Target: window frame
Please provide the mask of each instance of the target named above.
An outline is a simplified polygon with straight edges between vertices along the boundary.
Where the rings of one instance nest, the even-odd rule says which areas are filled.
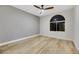
[[[50,20],[50,31],[54,31],[54,30],[51,30],[52,27],[51,27],[51,24],[56,24],[56,27],[55,27],[52,25],[56,29],[55,31],[61,31],[61,32],[65,32],[65,19],[64,16],[61,15],[56,15],[51,18],[51,20]],[[59,18],[55,18],[55,17],[61,16]],[[59,22],[61,26],[58,27]],[[61,28],[62,27],[62,29],[58,30],[58,28]],[[54,18],[55,18],[55,19]],[[56,20],[57,19],[57,20]],[[59,20],[58,19],[59,19]],[[62,25],[63,24],[63,25]]]

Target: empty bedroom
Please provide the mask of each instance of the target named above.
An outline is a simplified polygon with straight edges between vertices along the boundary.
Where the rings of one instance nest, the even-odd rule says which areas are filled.
[[[0,5],[0,54],[78,54],[79,52],[79,38],[78,40],[79,36],[78,37],[79,33],[79,27],[78,29],[79,22],[78,24],[79,20],[78,21],[79,17],[79,5],[74,5],[76,6],[72,5]]]

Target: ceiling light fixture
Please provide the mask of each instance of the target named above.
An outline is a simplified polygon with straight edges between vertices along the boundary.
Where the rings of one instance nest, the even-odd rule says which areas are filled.
[[[36,6],[38,5],[32,5],[35,7],[41,10],[40,14],[41,14],[46,10],[53,9],[54,7],[53,6],[45,8],[44,6],[46,5]]]
[[[41,14],[46,10],[41,9],[40,15]]]

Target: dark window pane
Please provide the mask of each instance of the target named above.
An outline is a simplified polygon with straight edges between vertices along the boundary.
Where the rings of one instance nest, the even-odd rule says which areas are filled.
[[[50,23],[50,31],[56,31],[56,23]]]
[[[50,22],[57,21],[62,21],[66,19],[61,15],[56,15],[52,17],[50,21]]]
[[[63,22],[59,22],[61,23],[57,23],[57,31],[65,31],[65,23]]]

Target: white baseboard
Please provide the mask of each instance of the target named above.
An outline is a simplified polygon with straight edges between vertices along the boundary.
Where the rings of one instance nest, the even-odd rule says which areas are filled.
[[[53,37],[49,35],[47,35],[37,34],[35,35],[34,35],[22,38],[10,41],[6,42],[0,43],[0,47],[1,46],[12,43],[17,42],[22,40],[26,40],[26,39],[35,37],[40,35],[49,37],[56,38],[58,37]],[[64,39],[62,38],[57,38],[62,40]],[[63,40],[67,40],[69,39],[65,39]],[[70,41],[72,41],[71,39]]]
[[[1,46],[12,43],[19,41],[29,39],[27,38],[32,38],[38,36],[39,36],[39,34],[35,34],[37,35],[34,35],[22,38],[10,41],[6,42],[0,43],[0,47]]]
[[[77,41],[73,41],[74,44],[78,52],[79,52],[79,48],[77,43],[75,42]]]
[[[40,34],[40,35],[49,37],[58,39],[65,40],[74,41],[71,39],[63,38],[51,36],[49,35]]]

